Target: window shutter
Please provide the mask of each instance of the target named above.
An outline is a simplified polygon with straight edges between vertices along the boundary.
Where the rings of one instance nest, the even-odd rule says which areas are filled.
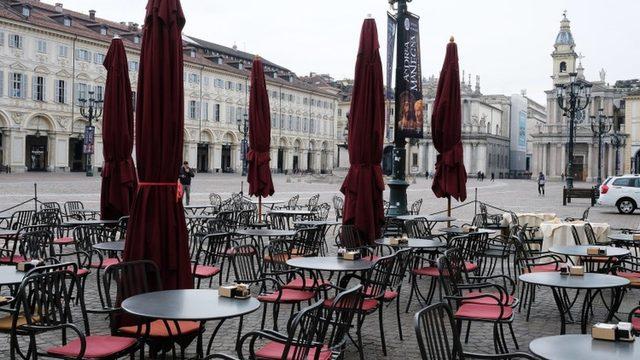
[[[38,76],[34,75],[31,77],[32,81],[32,100],[37,100],[37,77]]]
[[[197,103],[196,101],[196,113],[198,114],[198,118],[201,119],[202,119],[201,104],[202,103],[198,101]]]
[[[4,32],[0,32],[0,47],[4,46],[5,36]]]
[[[4,72],[2,71],[0,71],[0,96],[1,98],[4,94],[3,89],[4,91]]]
[[[15,41],[16,37],[14,35],[10,34],[9,37],[9,47],[14,48],[16,47],[16,43]]]
[[[48,78],[44,77],[42,79],[42,101],[46,101],[47,99],[46,95],[47,91],[47,79]]]

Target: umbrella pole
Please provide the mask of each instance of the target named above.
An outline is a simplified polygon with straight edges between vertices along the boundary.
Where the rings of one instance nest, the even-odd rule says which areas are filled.
[[[451,215],[451,196],[449,196],[447,197],[448,201],[447,211],[447,215],[450,219]],[[447,227],[451,227],[451,221],[448,221]]]
[[[258,223],[262,223],[262,198],[260,194],[258,197]]]

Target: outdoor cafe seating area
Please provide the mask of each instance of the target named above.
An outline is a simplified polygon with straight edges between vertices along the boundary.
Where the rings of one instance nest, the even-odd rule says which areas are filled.
[[[463,353],[467,342],[474,342],[476,324],[490,324],[494,346],[485,352],[537,359],[522,348],[512,326],[514,320],[525,321],[537,316],[539,296],[552,296],[558,308],[555,321],[547,327],[548,337],[531,341],[529,349],[543,355],[551,348],[589,340],[592,325],[599,322],[631,322],[634,332],[640,332],[640,308],[618,311],[624,297],[637,297],[640,284],[639,243],[630,229],[609,230],[608,225],[589,222],[587,210],[581,219],[559,219],[553,214],[508,212],[478,202],[478,212],[468,224],[452,216],[420,213],[421,200],[412,205],[412,215],[398,216],[387,215],[381,238],[368,245],[353,226],[341,224],[341,196],[321,202],[319,193],[303,201],[297,195],[288,200],[263,203],[260,212],[256,200],[237,193],[226,199],[211,193],[209,204],[185,206],[193,289],[163,291],[159,268],[153,261],[123,261],[128,219],[101,221],[97,212],[76,201],[38,203],[37,210],[24,208],[2,213],[0,259],[1,312],[0,331],[10,344],[11,356],[27,357],[33,352],[57,358],[74,358],[82,350],[85,358],[111,358],[133,354],[137,356],[255,358],[259,359],[304,358],[335,359],[347,354],[367,359],[367,349],[363,345],[363,326],[376,328],[374,344],[385,352],[390,332],[404,341],[417,341],[423,359],[436,359],[444,346],[455,353]],[[616,352],[634,358],[638,353],[637,342],[604,342]],[[233,284],[247,285],[249,298],[221,296]],[[236,353],[214,354],[222,339],[234,340]],[[583,276],[561,275],[566,263],[583,266]],[[565,335],[567,324],[579,323],[581,334]],[[41,262],[31,270],[19,271],[17,265],[36,260]],[[403,334],[403,321],[414,321],[415,334]],[[244,317],[259,317],[256,328],[243,326]],[[594,306],[605,306],[608,314],[602,319],[592,311]],[[594,245],[607,251],[593,256],[586,250]],[[385,312],[393,313],[396,323],[382,321]],[[91,328],[106,328],[109,333],[95,333]],[[348,260],[346,253],[357,253],[356,259]],[[567,341],[553,339],[562,334]],[[569,237],[554,234],[563,230]]]

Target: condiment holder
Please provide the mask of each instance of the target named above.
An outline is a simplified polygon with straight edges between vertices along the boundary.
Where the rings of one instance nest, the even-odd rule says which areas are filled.
[[[223,297],[239,299],[246,299],[251,296],[249,287],[245,284],[235,284],[231,285],[221,286],[218,289],[219,296]]]

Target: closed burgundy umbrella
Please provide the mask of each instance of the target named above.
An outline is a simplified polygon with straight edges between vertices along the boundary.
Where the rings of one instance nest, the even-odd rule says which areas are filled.
[[[249,118],[249,134],[250,146],[248,154],[248,171],[249,195],[258,196],[259,200],[259,222],[261,219],[261,198],[273,195],[274,191],[270,168],[270,142],[271,130],[270,109],[268,95],[266,87],[263,64],[260,58],[256,57],[253,62],[250,81],[251,85],[250,95]]]
[[[103,148],[104,162],[102,172],[101,203],[101,219],[116,220],[123,216],[129,215],[137,185],[136,175],[132,157],[134,129],[133,124],[133,111],[132,96],[126,52],[122,40],[114,37],[104,62],[104,66],[107,70],[107,78],[104,99],[103,128]]]
[[[432,186],[432,190],[437,197],[442,198],[447,197],[449,201],[449,213],[451,197],[463,202],[466,198],[466,185],[467,175],[463,160],[463,149],[461,139],[461,104],[459,70],[457,47],[452,37],[450,42],[447,46],[445,59],[440,76],[433,110],[431,123],[434,146],[438,152],[436,167],[436,172]]]
[[[363,23],[355,72],[354,84],[348,126],[348,147],[350,163],[350,169],[340,190],[345,196],[343,211],[343,224],[354,224],[367,244],[373,244],[375,239],[380,237],[384,220],[383,197],[384,185],[381,166],[383,147],[384,121],[384,95],[382,66],[379,51],[378,35],[375,21],[367,18]]]
[[[144,26],[138,83],[138,95],[136,113],[136,156],[139,179],[139,187],[134,201],[128,228],[124,257],[126,261],[145,259],[154,261],[158,265],[164,289],[193,288],[187,241],[187,233],[183,207],[178,197],[178,172],[182,161],[184,124],[183,53],[181,33],[185,20],[179,0],[149,0]]]

